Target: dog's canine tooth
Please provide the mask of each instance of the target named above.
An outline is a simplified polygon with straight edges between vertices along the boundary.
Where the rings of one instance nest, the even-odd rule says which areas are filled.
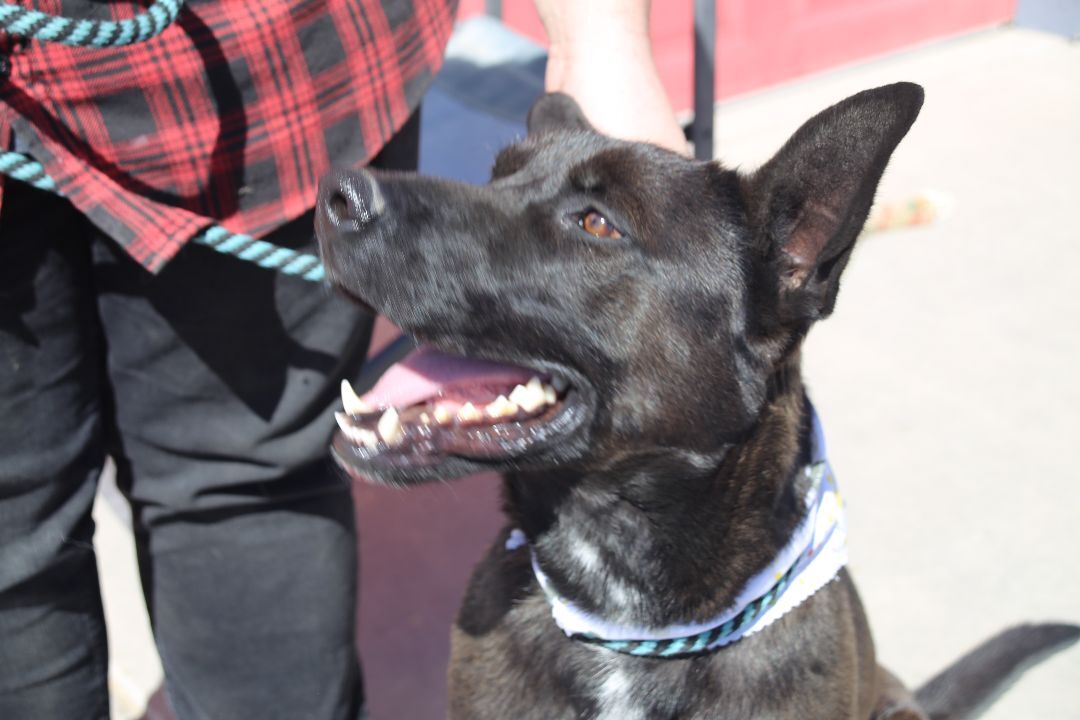
[[[457,412],[457,418],[462,421],[467,422],[472,422],[480,420],[484,417],[483,413],[470,402],[466,402]]]
[[[346,413],[350,415],[358,415],[372,412],[375,408],[362,400],[357,394],[347,379],[343,379],[341,383],[341,395],[344,408]]]
[[[386,410],[380,418],[377,424],[378,435],[389,445],[394,445],[398,443],[403,439],[404,435],[397,410],[392,407]]]
[[[509,417],[517,414],[519,410],[518,405],[510,400],[505,395],[499,395],[496,400],[486,406],[485,410],[488,416],[492,418],[496,418]]]
[[[348,435],[351,431],[355,429],[347,413],[341,412],[334,412],[335,419],[342,432]]]
[[[449,424],[453,420],[454,414],[444,406],[437,405],[433,411],[435,422],[441,425]]]
[[[541,407],[545,404],[545,395],[542,384],[538,378],[533,377],[527,385],[517,385],[509,396],[510,400],[527,412],[533,412]]]

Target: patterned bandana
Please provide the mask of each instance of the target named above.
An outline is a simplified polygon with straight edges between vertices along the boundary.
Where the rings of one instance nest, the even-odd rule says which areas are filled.
[[[553,618],[568,637],[629,655],[666,658],[681,657],[712,651],[760,631],[797,606],[834,579],[847,561],[846,528],[842,500],[826,457],[822,428],[816,413],[811,411],[813,424],[811,462],[801,470],[809,487],[805,494],[806,514],[789,541],[764,569],[749,579],[730,607],[717,617],[701,623],[678,624],[660,628],[651,628],[614,624],[578,608],[570,601],[560,597],[532,554],[533,570],[551,605]],[[523,533],[515,528],[506,542],[507,549],[512,550],[526,543]]]

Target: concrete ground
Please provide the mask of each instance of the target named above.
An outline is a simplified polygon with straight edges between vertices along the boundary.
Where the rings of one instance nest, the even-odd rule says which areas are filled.
[[[917,81],[927,89],[924,111],[891,163],[878,199],[905,199],[930,188],[953,198],[953,216],[933,225],[867,236],[848,268],[835,315],[811,334],[806,351],[806,375],[825,425],[832,460],[848,502],[852,568],[867,606],[881,658],[908,683],[919,684],[975,643],[1010,624],[1034,620],[1080,621],[1078,562],[1080,514],[1080,294],[1075,276],[1080,263],[1080,46],[1048,34],[1005,28],[938,43],[723,104],[718,109],[718,150],[727,163],[755,167],[812,113],[860,89],[898,80]],[[374,720],[432,720],[443,715],[446,633],[469,569],[498,524],[496,481],[484,477],[407,492],[357,488],[362,540],[361,634]],[[115,718],[138,718],[161,678],[135,582],[133,552],[112,504],[98,506],[98,538],[110,632]],[[983,716],[988,719],[1080,720],[1080,647],[1073,647],[1033,669]]]

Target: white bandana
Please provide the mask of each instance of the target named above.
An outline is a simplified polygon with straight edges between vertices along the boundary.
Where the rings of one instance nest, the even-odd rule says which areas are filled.
[[[533,552],[532,565],[536,578],[548,597],[555,622],[570,637],[633,655],[671,657],[703,652],[729,644],[763,629],[800,604],[836,577],[847,561],[846,528],[842,500],[825,456],[822,430],[817,415],[813,414],[812,462],[803,469],[809,486],[804,497],[807,512],[787,543],[764,569],[749,579],[730,607],[715,618],[699,623],[676,624],[660,628],[639,627],[612,623],[579,608],[556,593],[549,579],[542,571]],[[521,530],[513,530],[505,544],[509,551],[526,543]]]

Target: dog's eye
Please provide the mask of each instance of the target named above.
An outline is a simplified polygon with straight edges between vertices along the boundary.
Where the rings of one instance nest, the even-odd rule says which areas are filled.
[[[591,235],[598,238],[613,239],[618,239],[622,237],[622,233],[602,214],[594,210],[590,210],[579,216],[578,223],[581,228]]]

